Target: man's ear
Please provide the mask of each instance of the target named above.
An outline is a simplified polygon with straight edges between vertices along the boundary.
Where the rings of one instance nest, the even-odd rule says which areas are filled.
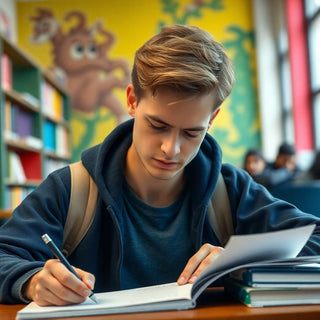
[[[220,111],[220,107],[216,110],[215,111],[211,117],[210,121],[209,121],[207,130],[209,130],[213,122],[213,121]]]
[[[136,103],[137,105],[136,97],[134,92],[134,88],[132,84],[129,84],[126,91],[127,97],[127,111],[130,116],[135,117]]]

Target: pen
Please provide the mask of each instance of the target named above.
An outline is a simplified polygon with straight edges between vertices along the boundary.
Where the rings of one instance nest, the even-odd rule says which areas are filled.
[[[65,257],[52,240],[48,235],[49,234],[44,234],[42,237],[42,239],[52,252],[55,256],[56,258],[60,260],[63,265],[79,279],[81,280],[81,279],[74,269],[70,264]],[[93,291],[91,289],[91,293],[89,297],[90,299],[96,303],[98,303]]]

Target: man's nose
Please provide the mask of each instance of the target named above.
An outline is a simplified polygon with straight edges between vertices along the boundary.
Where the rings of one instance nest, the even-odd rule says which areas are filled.
[[[253,164],[249,164],[248,166],[248,170],[251,174],[252,173],[255,171],[255,166]]]
[[[161,151],[167,155],[167,157],[172,158],[176,155],[180,153],[181,142],[180,139],[179,134],[174,134],[172,133],[163,138],[161,147]]]

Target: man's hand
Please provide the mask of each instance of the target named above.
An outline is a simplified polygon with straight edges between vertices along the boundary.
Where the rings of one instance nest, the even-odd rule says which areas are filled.
[[[53,259],[47,261],[44,266],[43,269],[31,277],[24,287],[24,296],[29,299],[34,301],[39,305],[43,306],[52,305],[59,305],[57,306],[81,303],[90,295],[94,285],[95,279],[93,275],[75,267],[76,271],[82,280],[80,280],[74,275],[58,260]]]
[[[198,252],[191,257],[188,262],[180,276],[177,282],[180,286],[187,283],[194,283],[198,276],[211,264],[224,249],[221,247],[214,246],[207,243],[200,248]]]

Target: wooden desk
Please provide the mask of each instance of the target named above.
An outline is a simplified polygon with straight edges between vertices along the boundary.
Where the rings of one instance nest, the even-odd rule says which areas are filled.
[[[243,320],[247,319],[254,320],[299,320],[303,319],[308,320],[320,320],[320,305],[287,306],[258,308],[250,308],[243,305],[224,294],[223,290],[209,290],[199,298],[198,305],[195,309],[182,311],[169,311],[127,314],[107,315],[102,316],[61,318],[65,320],[83,320],[87,319],[96,320],[154,320],[189,320],[191,319],[206,320],[212,319],[217,320],[233,320],[231,319]],[[0,305],[0,320],[14,320],[17,312],[25,306],[23,305]]]

